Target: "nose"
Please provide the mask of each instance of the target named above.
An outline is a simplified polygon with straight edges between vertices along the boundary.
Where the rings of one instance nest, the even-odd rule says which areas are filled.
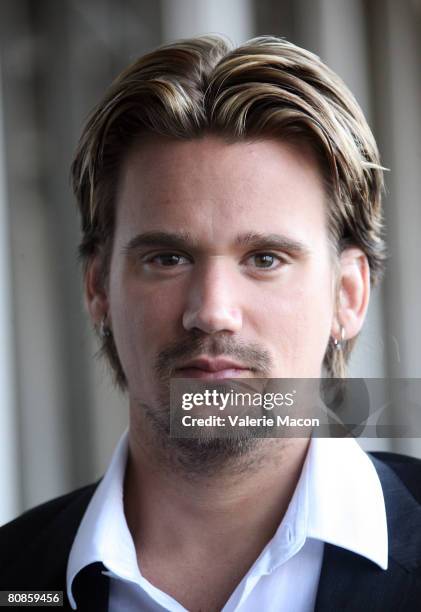
[[[242,328],[242,314],[241,309],[235,297],[235,280],[226,262],[215,260],[206,265],[205,269],[197,270],[191,282],[189,289],[186,308],[183,314],[183,327],[188,331],[198,329],[208,334],[224,331],[236,333]]]

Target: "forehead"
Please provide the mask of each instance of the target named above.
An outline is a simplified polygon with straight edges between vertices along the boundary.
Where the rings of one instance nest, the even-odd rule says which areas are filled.
[[[159,137],[149,137],[130,152],[122,169],[117,200],[117,232],[128,236],[135,231],[152,231],[157,230],[188,231],[210,242],[226,240],[235,234],[246,232],[288,231],[292,238],[305,234],[325,234],[325,197],[321,175],[315,155],[308,146],[301,146],[270,139],[229,143],[216,136],[207,136],[200,139],[185,141],[172,140]]]

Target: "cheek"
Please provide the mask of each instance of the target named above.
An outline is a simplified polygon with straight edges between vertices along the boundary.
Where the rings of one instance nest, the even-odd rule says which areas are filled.
[[[138,378],[149,372],[159,351],[168,343],[169,339],[174,338],[181,319],[181,307],[178,293],[173,291],[169,292],[164,288],[151,290],[135,280],[123,280],[110,287],[110,311],[116,345],[125,372],[128,379]]]
[[[157,291],[152,295],[142,296],[139,318],[139,332],[142,337],[142,342],[144,350],[149,354],[156,356],[157,352],[167,345],[170,340],[180,335],[180,322],[182,318],[181,309],[177,296],[174,292],[170,293]]]
[[[258,335],[274,353],[275,366],[292,368],[288,371],[307,376],[319,375],[319,370],[329,338],[333,312],[333,297],[330,270],[327,268],[291,277],[286,282],[279,283],[275,291],[273,287],[259,291],[254,297],[252,314],[250,320]]]

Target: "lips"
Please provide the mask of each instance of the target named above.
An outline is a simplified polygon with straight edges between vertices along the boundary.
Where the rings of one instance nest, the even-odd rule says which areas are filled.
[[[248,376],[252,369],[238,362],[224,358],[197,358],[186,363],[177,369],[177,374],[184,378],[198,378],[208,380],[244,377]]]

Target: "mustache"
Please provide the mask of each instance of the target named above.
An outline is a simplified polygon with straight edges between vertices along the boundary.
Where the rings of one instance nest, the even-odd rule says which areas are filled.
[[[272,364],[270,353],[265,349],[256,344],[240,342],[223,332],[211,336],[206,334],[193,334],[181,340],[171,343],[158,354],[154,369],[159,378],[163,379],[171,377],[181,362],[192,359],[204,354],[214,357],[224,356],[234,358],[240,361],[248,368],[264,378],[269,377]]]

